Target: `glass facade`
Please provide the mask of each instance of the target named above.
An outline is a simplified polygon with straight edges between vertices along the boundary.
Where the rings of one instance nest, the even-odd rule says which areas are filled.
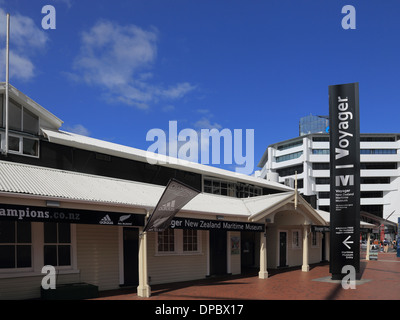
[[[257,186],[242,183],[230,182],[224,180],[214,179],[209,177],[205,177],[203,181],[204,187],[204,192],[209,193],[228,196],[232,197],[243,198],[258,196],[263,194],[262,188]]]
[[[329,117],[327,116],[316,116],[311,115],[304,117],[300,118],[299,125],[299,135],[301,136],[313,133],[328,133],[327,130],[329,127]]]

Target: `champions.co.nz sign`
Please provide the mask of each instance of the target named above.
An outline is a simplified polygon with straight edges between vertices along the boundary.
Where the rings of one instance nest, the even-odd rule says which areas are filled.
[[[133,226],[144,226],[144,215],[110,212],[93,211],[73,209],[60,208],[42,207],[24,206],[0,204],[0,220],[22,221],[39,222],[51,222],[66,223],[85,224],[108,225]]]
[[[15,221],[46,222],[104,225],[129,226],[134,226],[139,227],[144,226],[144,215],[136,214],[131,214],[111,212],[106,212],[60,208],[24,206],[0,204],[0,220]],[[173,218],[168,226],[169,228],[184,229],[209,230],[243,231],[264,232],[264,225],[262,224],[212,220],[184,218]]]

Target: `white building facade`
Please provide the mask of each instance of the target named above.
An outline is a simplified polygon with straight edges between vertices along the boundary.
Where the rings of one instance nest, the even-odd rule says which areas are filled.
[[[301,194],[314,200],[315,208],[329,212],[330,199],[329,134],[323,133],[314,133],[270,145],[265,152],[258,165],[261,169],[257,175],[267,180],[289,185],[293,187],[297,176],[297,186]],[[361,211],[372,214],[382,219],[397,223],[400,212],[400,134],[361,134],[360,140],[361,184]]]

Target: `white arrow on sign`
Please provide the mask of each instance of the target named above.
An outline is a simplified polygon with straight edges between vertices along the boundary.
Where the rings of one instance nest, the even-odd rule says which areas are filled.
[[[347,241],[352,237],[350,236],[348,236],[343,242],[344,245],[349,249],[350,249],[350,246],[347,244],[352,244],[355,242],[351,241]]]

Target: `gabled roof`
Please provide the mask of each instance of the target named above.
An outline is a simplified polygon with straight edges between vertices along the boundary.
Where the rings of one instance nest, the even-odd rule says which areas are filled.
[[[41,119],[41,125],[44,125],[49,128],[55,129],[59,129],[62,125],[63,121],[44,108],[33,100],[17,89],[11,85],[9,85],[9,97],[22,105]],[[4,94],[6,85],[4,82],[0,84],[0,94]]]
[[[273,222],[273,217],[275,213],[279,211],[279,209],[285,209],[289,203],[290,211],[296,210],[301,214],[305,216],[306,220],[307,220],[313,224],[320,225],[327,225],[327,223],[317,212],[304,198],[299,195],[296,196],[295,192],[288,192],[266,196],[261,196],[252,198],[244,199],[247,206],[252,209],[252,213],[248,219],[253,222],[258,221],[264,220],[270,218]],[[295,203],[297,200],[297,209]]]

